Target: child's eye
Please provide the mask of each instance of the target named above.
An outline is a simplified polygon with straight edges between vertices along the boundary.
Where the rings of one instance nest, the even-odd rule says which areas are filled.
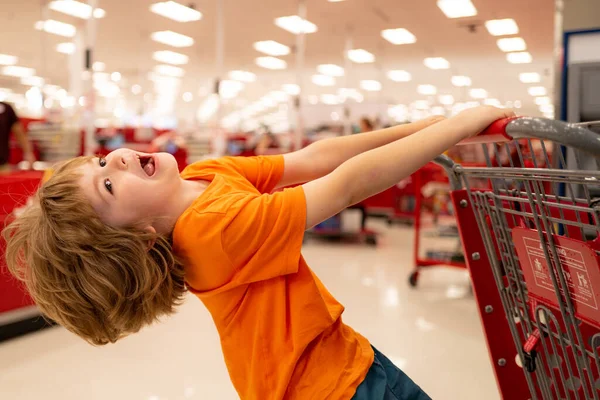
[[[99,160],[99,164],[101,167],[105,167],[107,163],[105,158],[104,157],[100,157]]]
[[[110,180],[109,179],[105,179],[104,181],[104,185],[108,192],[112,194],[113,193],[112,184]]]

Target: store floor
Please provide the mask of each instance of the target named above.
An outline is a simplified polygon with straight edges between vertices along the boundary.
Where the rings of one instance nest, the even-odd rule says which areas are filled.
[[[469,293],[467,278],[463,271],[440,268],[428,270],[422,274],[418,290],[408,288],[407,278],[412,266],[412,229],[399,227],[390,228],[375,221],[374,226],[383,233],[378,248],[348,244],[307,243],[304,250],[305,258],[330,290],[346,307],[344,319],[403,369],[435,399],[454,400],[494,400],[499,398],[473,298]],[[218,337],[208,313],[197,299],[190,296],[177,315],[116,344],[96,349],[61,328],[53,328],[21,338],[0,344],[0,399],[5,400],[182,400],[186,399],[219,400],[237,399],[236,394],[230,383],[220,351]]]

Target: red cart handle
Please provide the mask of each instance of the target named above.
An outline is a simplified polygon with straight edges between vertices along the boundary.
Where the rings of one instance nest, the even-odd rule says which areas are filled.
[[[496,143],[502,143],[511,141],[517,139],[536,139],[547,140],[600,156],[600,134],[594,132],[584,125],[569,123],[561,121],[542,118],[528,117],[512,117],[498,120],[493,123],[478,135],[463,141],[459,144]]]
[[[513,140],[513,137],[509,136],[506,132],[506,128],[509,123],[519,117],[511,117],[498,120],[493,123],[487,128],[476,136],[467,139],[460,142],[461,145],[471,144],[494,143],[498,143],[509,142]]]

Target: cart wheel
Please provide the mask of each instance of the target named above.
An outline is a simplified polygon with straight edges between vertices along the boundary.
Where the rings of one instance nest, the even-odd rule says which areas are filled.
[[[413,271],[410,275],[408,280],[409,284],[412,288],[415,288],[417,286],[419,274],[419,271]]]
[[[366,242],[368,245],[375,246],[377,245],[377,240],[375,236],[367,236],[366,238]]]

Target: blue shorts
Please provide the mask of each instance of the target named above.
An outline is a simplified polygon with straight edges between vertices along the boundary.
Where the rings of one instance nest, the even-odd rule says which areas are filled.
[[[385,356],[373,347],[375,358],[363,382],[359,385],[355,394],[351,400],[432,400],[429,396],[405,374],[398,368]]]

